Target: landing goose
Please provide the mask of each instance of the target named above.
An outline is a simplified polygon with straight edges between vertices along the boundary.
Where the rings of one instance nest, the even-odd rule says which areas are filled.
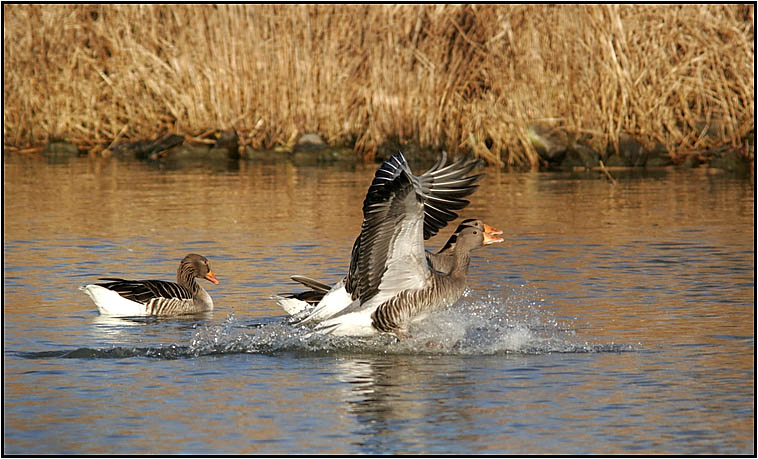
[[[381,277],[373,295],[369,294],[355,301],[348,307],[316,326],[315,331],[329,334],[355,336],[368,336],[380,333],[393,333],[399,337],[407,336],[408,326],[412,323],[423,319],[433,312],[453,304],[462,296],[466,286],[466,279],[471,259],[470,252],[482,246],[504,241],[502,239],[472,227],[467,227],[461,233],[451,255],[451,270],[447,273],[421,268],[427,266],[421,262],[417,267],[410,268],[406,265],[415,261],[413,257],[401,257],[396,261],[388,261],[388,268]],[[405,283],[401,289],[395,286],[404,279]]]
[[[432,269],[427,261],[424,247],[425,223],[425,204],[428,188],[413,175],[404,157],[399,153],[384,163],[376,173],[363,204],[364,219],[361,231],[354,245],[349,272],[345,282],[347,291],[351,293],[351,303],[317,324],[315,331],[339,335],[366,336],[382,332],[392,332],[402,337],[411,321],[420,319],[428,313],[457,301],[465,288],[466,277],[472,249],[503,240],[476,228],[466,228],[461,232],[451,250],[454,252],[450,273],[442,273]]]
[[[205,289],[196,282],[194,278],[204,278],[215,284],[219,284],[205,257],[197,254],[188,254],[181,262],[177,271],[177,283],[158,280],[128,280],[117,278],[99,278],[107,282],[86,285],[80,288],[93,300],[101,314],[117,316],[143,316],[156,315],[161,316],[198,313],[213,310],[213,301]]]
[[[294,293],[285,293],[275,297],[279,305],[291,315],[295,315],[306,309],[315,307],[331,289],[330,286],[319,281],[303,276],[295,275],[290,278],[311,289],[302,292]],[[435,253],[426,250],[425,255],[432,268],[437,271],[448,274],[452,268],[453,254],[453,248],[460,233],[464,228],[473,227],[492,235],[499,235],[503,232],[476,219],[465,219],[458,226],[444,245]]]
[[[412,184],[422,203],[423,239],[428,239],[458,216],[454,211],[464,208],[469,202],[463,198],[474,192],[478,186],[476,183],[484,174],[472,174],[480,160],[460,158],[447,165],[447,153],[443,152],[440,158],[434,166],[419,176],[413,175],[402,153],[394,155],[382,165],[376,173],[374,182],[384,182],[390,177],[393,170],[404,167],[411,178]],[[353,245],[349,273],[339,282],[329,289],[311,287],[317,294],[306,292],[298,295],[288,294],[273,297],[281,307],[293,317],[293,322],[311,325],[332,315],[347,306],[359,296],[358,284],[352,280],[359,277],[358,255],[360,251],[360,236]],[[326,286],[310,279],[299,276],[298,282],[309,281]],[[370,187],[366,199],[378,188]],[[317,300],[318,295],[323,297]],[[316,307],[312,304],[317,301]]]

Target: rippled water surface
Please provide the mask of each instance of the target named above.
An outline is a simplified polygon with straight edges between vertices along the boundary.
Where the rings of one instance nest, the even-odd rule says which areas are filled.
[[[474,253],[467,293],[454,307],[413,327],[410,339],[400,341],[384,336],[364,340],[315,336],[288,325],[270,295],[298,289],[287,277],[298,273],[333,283],[346,271],[352,243],[360,228],[362,200],[375,170],[374,165],[298,167],[286,162],[164,167],[141,163],[81,158],[53,163],[34,157],[5,156],[3,196],[3,449],[6,454],[200,453],[297,454],[538,454],[755,454],[754,191],[751,182],[697,171],[618,172],[615,188],[598,175],[489,173],[462,216],[480,218],[504,231],[505,242]],[[172,280],[180,259],[191,251],[208,257],[221,285],[205,284],[217,308],[204,316],[165,319],[117,319],[102,317],[78,287],[101,276]],[[452,227],[427,243],[430,248],[442,246]]]

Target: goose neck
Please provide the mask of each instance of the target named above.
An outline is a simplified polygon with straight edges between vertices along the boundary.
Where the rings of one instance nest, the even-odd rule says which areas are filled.
[[[181,265],[177,272],[177,283],[188,289],[194,296],[198,293],[199,286],[195,279],[194,273],[192,269],[185,265]]]
[[[450,274],[451,276],[462,275],[466,276],[470,263],[471,259],[469,251],[462,250],[456,250],[453,259],[452,270],[451,268]]]

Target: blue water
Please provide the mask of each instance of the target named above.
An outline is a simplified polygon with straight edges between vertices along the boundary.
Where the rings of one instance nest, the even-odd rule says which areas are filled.
[[[333,283],[346,271],[352,240],[360,227],[360,206],[374,167],[297,167],[287,164],[240,163],[239,168],[212,172],[200,165],[166,171],[141,163],[79,159],[62,164],[5,156],[3,320],[4,454],[754,454],[755,378],[754,190],[750,182],[696,171],[618,175],[615,188],[599,175],[489,173],[462,216],[476,216],[504,231],[505,243],[480,249],[473,258],[467,293],[454,307],[413,326],[409,340],[383,336],[367,339],[324,337],[290,325],[269,296],[299,288],[287,276],[299,273]],[[211,314],[180,318],[113,319],[99,316],[93,304],[77,287],[102,275],[172,280],[179,260],[190,251],[205,255],[222,284],[205,284],[217,307]],[[428,246],[439,247],[452,229],[445,229]]]

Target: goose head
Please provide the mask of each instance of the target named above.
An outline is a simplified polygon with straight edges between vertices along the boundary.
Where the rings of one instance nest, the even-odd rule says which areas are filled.
[[[456,245],[458,238],[463,230],[467,228],[473,228],[477,229],[483,233],[487,233],[491,236],[501,235],[502,231],[484,223],[479,219],[464,219],[459,225],[439,253],[449,253],[453,251]]]
[[[215,284],[219,284],[220,283],[211,269],[208,260],[203,256],[196,254],[187,254],[181,262],[177,274],[177,278],[184,278],[188,277],[195,278],[203,278]]]
[[[491,235],[501,235],[502,231],[495,228],[485,223],[478,219],[466,219],[461,222],[458,228],[458,232],[459,231],[466,227],[473,227]]]
[[[498,237],[494,233],[472,226],[470,226],[465,228],[459,233],[455,247],[456,252],[467,253],[475,249],[488,245],[496,243],[503,242],[503,239]],[[487,224],[485,227],[489,227]]]

